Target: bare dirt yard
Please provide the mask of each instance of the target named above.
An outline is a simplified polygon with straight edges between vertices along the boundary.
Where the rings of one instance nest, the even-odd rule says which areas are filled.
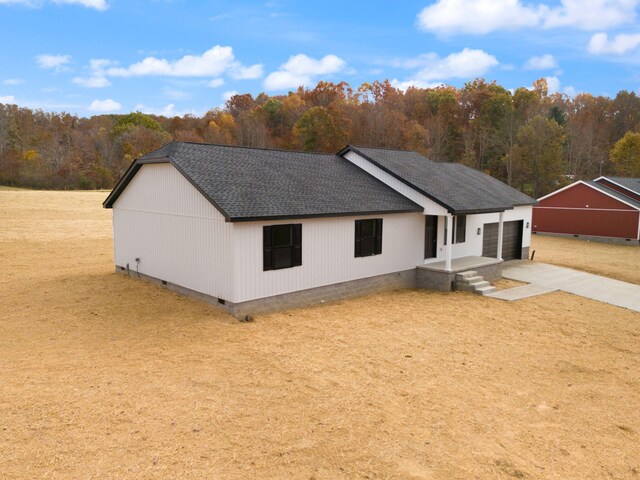
[[[576,238],[533,235],[531,251],[536,250],[534,261],[538,261],[577,269],[591,273],[601,275],[631,283],[640,284],[640,244],[617,244],[597,242]]]
[[[179,296],[160,287],[113,274],[110,213],[99,206],[106,193],[0,191],[0,478],[260,478],[555,479],[639,479],[640,467],[640,314],[560,292],[510,303],[459,292],[447,294],[407,290],[258,317],[254,323],[240,324],[211,305]],[[544,248],[537,244],[542,261]]]

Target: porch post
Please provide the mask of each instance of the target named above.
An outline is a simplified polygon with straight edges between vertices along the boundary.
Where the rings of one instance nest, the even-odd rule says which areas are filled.
[[[452,215],[448,213],[445,217],[446,246],[445,257],[445,270],[448,271],[452,270],[451,262],[452,258],[452,240],[453,236],[452,231],[453,228]]]
[[[502,255],[503,244],[503,240],[504,212],[500,212],[499,215],[499,224],[498,235],[497,250],[497,254],[496,258],[500,260],[503,260]]]

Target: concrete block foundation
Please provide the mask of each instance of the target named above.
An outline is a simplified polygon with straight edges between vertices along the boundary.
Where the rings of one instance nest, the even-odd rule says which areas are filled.
[[[440,291],[450,291],[455,290],[455,280],[456,274],[464,271],[471,270],[475,271],[486,280],[490,282],[501,278],[503,261],[496,261],[495,263],[470,267],[469,266],[454,268],[451,272],[438,269],[433,269],[426,265],[416,267],[416,288]]]
[[[244,302],[235,303],[199,292],[150,276],[119,266],[115,266],[116,273],[142,279],[164,287],[179,294],[192,297],[216,305],[237,318],[242,319],[249,315],[263,314],[310,305],[346,299],[379,292],[408,288],[415,288],[439,291],[451,291],[455,289],[455,275],[461,271],[473,269],[489,281],[501,278],[502,261],[496,261],[488,265],[458,268],[450,272],[444,271],[425,265],[414,269],[334,284],[257,299]]]

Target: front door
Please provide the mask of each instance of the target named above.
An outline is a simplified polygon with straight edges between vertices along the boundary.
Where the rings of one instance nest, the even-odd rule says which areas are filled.
[[[425,259],[431,258],[435,258],[437,255],[437,234],[438,216],[426,215],[425,217],[426,221],[425,226]]]

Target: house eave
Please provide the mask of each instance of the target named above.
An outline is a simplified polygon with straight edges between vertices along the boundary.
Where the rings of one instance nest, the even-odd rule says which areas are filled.
[[[199,186],[195,184],[189,176],[185,174],[179,166],[172,160],[170,156],[162,156],[160,157],[155,157],[136,159],[130,166],[103,203],[103,208],[113,208],[114,203],[125,189],[142,166],[148,164],[171,164],[192,186],[224,216],[226,221],[230,221],[229,215],[212,200]]]
[[[470,215],[477,214],[498,213],[503,212],[509,210],[513,210],[514,206],[507,206],[503,207],[494,208],[478,209],[452,209],[448,212],[455,215]]]
[[[451,213],[453,208],[441,200],[413,184],[382,165],[360,151],[356,148],[350,145],[347,145],[336,154],[342,156],[350,151],[354,152],[369,162],[414,190],[420,193],[436,203],[446,209]]]
[[[417,209],[413,209],[374,211],[361,211],[339,212],[320,213],[316,214],[278,215],[256,216],[246,217],[230,217],[228,221],[235,223],[249,222],[266,221],[292,220],[312,218],[331,218],[335,217],[383,215],[391,214],[414,213],[424,213],[422,208]]]

